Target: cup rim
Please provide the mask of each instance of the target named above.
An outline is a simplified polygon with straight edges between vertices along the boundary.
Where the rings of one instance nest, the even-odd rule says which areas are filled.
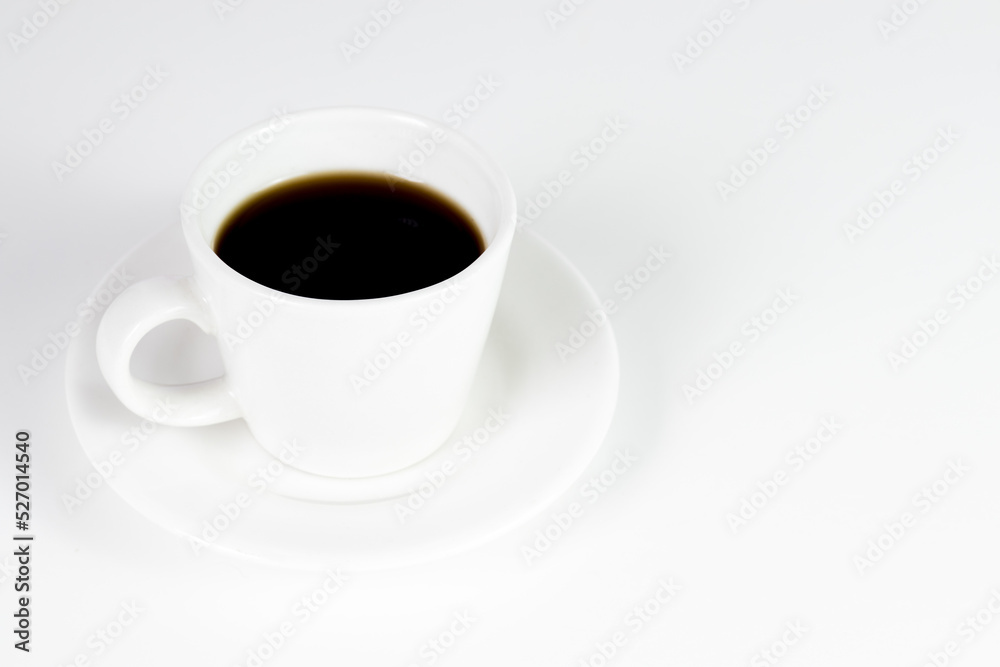
[[[439,129],[446,131],[448,144],[458,145],[463,152],[472,156],[483,168],[499,195],[501,210],[496,233],[491,242],[479,229],[486,247],[482,253],[465,268],[444,280],[416,290],[391,295],[358,299],[326,299],[293,294],[266,286],[243,275],[224,262],[216,253],[200,229],[201,211],[189,216],[181,215],[181,226],[190,252],[210,267],[222,271],[239,284],[283,303],[294,303],[306,306],[319,307],[328,304],[357,307],[422,300],[455,283],[461,283],[498,255],[505,256],[509,242],[516,230],[517,214],[515,193],[508,177],[496,161],[479,145],[464,135],[440,122],[420,115],[389,108],[354,106],[316,107],[314,108],[281,114],[293,123],[299,120],[329,118],[343,122],[360,115],[370,118],[374,116],[385,122],[421,124],[430,132]],[[188,202],[192,193],[204,182],[208,172],[218,167],[224,157],[230,157],[234,148],[246,138],[270,126],[274,118],[269,118],[235,132],[219,143],[198,163],[183,190],[182,205]],[[307,174],[294,174],[287,178],[298,178]],[[393,173],[394,178],[410,180]],[[450,200],[451,194],[441,191]]]

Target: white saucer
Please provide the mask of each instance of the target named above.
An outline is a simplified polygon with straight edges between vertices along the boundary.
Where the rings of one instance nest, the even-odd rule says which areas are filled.
[[[320,569],[333,564],[355,570],[388,567],[431,559],[476,546],[522,523],[549,505],[577,479],[597,453],[613,417],[619,382],[618,352],[609,323],[599,327],[582,348],[563,363],[555,349],[600,301],[570,262],[532,232],[520,232],[515,239],[502,292],[470,400],[455,433],[434,455],[405,471],[365,480],[331,479],[285,467],[269,481],[254,472],[278,461],[257,444],[241,420],[202,428],[157,427],[128,411],[111,393],[97,367],[95,348],[96,320],[83,325],[67,353],[66,389],[69,413],[85,453],[93,464],[117,462],[107,483],[141,513],[162,526],[191,539],[193,549],[208,548],[204,521],[227,527],[209,542],[212,547],[286,566]],[[171,383],[202,380],[222,373],[214,341],[185,323],[170,323],[154,331],[140,344],[132,363],[133,371],[149,380]],[[191,268],[178,226],[171,226],[136,248],[117,265],[137,280],[164,274],[190,274]],[[483,438],[490,409],[499,409],[510,417],[475,453],[463,444],[460,455],[453,445],[467,435]],[[410,514],[401,514],[414,490],[424,491],[423,505]],[[431,491],[428,478],[446,481]],[[242,508],[236,501],[241,493],[248,500]]]

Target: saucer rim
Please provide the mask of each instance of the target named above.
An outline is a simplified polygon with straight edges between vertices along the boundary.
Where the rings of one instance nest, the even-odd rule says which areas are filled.
[[[359,570],[382,569],[435,560],[476,548],[526,523],[568,491],[601,450],[616,414],[620,388],[620,357],[614,330],[605,325],[598,372],[606,385],[598,404],[601,409],[592,411],[588,426],[589,454],[584,462],[578,462],[560,475],[540,486],[539,498],[529,501],[523,509],[509,513],[497,512],[497,520],[486,529],[468,535],[469,530],[449,533],[444,540],[439,535],[428,541],[410,540],[394,554],[379,553],[362,556],[352,553],[348,558]],[[518,235],[524,235],[545,254],[544,262],[557,264],[559,272],[567,275],[579,296],[590,308],[601,303],[600,298],[583,275],[571,261],[550,243],[532,230],[520,230]],[[320,562],[327,563],[329,558],[316,558],[318,554],[295,552],[294,563],[285,554],[280,557],[269,549],[249,549],[246,539],[236,544],[215,541],[209,545],[213,550],[260,562],[313,570]],[[107,483],[120,498],[154,524],[183,538],[198,539],[194,531],[184,529],[181,523],[169,520],[164,513],[153,512],[155,496],[147,496],[144,503],[141,496],[119,490],[113,476]],[[87,461],[93,464],[91,453],[83,444],[79,425],[80,417],[74,417],[74,412],[81,410],[72,395],[70,377],[81,362],[72,360],[78,355],[86,355],[85,346],[76,338],[67,357],[65,390],[71,422]],[[368,501],[333,503],[277,494],[269,493],[280,502],[303,502],[312,505],[330,505],[347,510],[389,504],[401,496],[384,497]],[[171,231],[169,226],[152,235],[121,257],[94,289],[98,291],[110,275],[153,242]],[[323,551],[338,551],[337,547],[324,546]],[[95,329],[97,324],[92,322],[84,326]]]

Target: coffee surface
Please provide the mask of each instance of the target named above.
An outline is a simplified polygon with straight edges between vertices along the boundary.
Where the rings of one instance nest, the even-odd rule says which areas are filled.
[[[486,246],[476,225],[467,213],[443,194],[420,184],[380,174],[357,172],[340,172],[290,179],[255,194],[235,209],[220,227],[214,246],[215,252],[230,267],[258,283],[286,293],[321,299],[351,300],[390,296],[409,292],[442,282],[462,271],[481,254]]]

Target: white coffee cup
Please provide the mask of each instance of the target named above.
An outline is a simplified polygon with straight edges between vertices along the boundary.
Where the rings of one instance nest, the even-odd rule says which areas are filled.
[[[455,428],[467,398],[493,316],[515,229],[517,204],[507,176],[482,150],[446,126],[402,112],[363,108],[332,108],[301,112],[256,125],[226,140],[199,165],[183,197],[181,225],[194,268],[193,276],[152,278],[128,287],[108,308],[98,329],[97,356],[105,380],[124,405],[142,417],[173,426],[202,426],[243,417],[257,442],[277,457],[292,440],[303,452],[290,464],[308,472],[334,477],[357,478],[389,473],[416,463],[436,450]],[[340,171],[373,172],[422,182],[460,204],[476,223],[487,247],[473,263],[444,283],[393,296],[356,300],[315,299],[285,293],[260,285],[230,268],[212,250],[217,231],[230,213],[250,196],[281,181],[305,175]],[[218,339],[225,374],[218,379],[182,386],[157,385],[132,377],[128,365],[138,341],[156,326],[173,319],[187,319]]]

